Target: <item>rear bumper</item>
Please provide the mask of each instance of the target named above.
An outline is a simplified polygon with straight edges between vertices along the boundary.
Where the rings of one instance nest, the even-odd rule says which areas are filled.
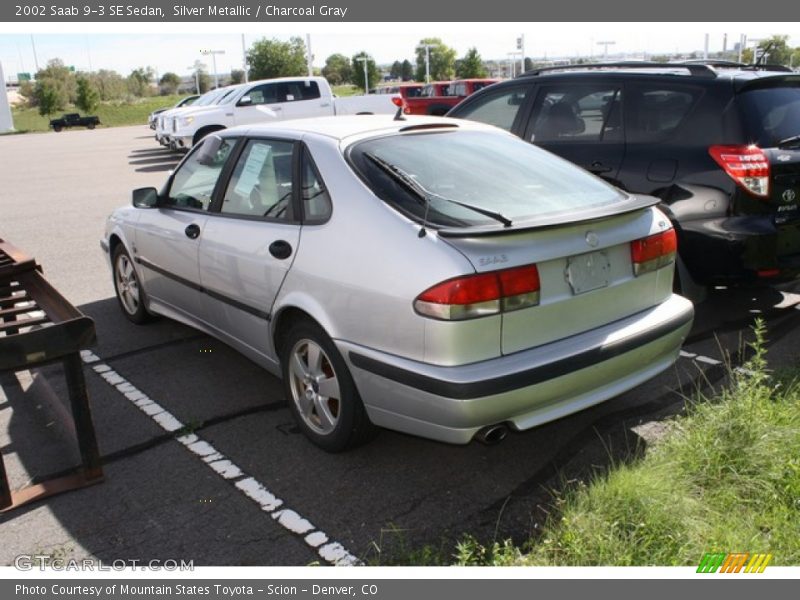
[[[543,346],[486,361],[455,367],[445,367],[412,361],[341,341],[337,345],[348,363],[371,420],[377,425],[450,443],[468,443],[479,429],[502,421],[519,430],[528,429],[578,411],[618,395],[644,382],[670,366],[676,359],[682,343],[689,331],[693,317],[692,303],[675,294],[660,305],[603,327]]]
[[[800,277],[800,220],[775,225],[772,215],[753,215],[748,216],[692,221],[680,224],[682,234],[679,248],[684,261],[696,282],[709,285],[719,285],[780,282],[792,281]]]

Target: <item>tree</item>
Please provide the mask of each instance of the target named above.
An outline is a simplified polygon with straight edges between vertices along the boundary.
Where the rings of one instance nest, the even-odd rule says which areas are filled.
[[[128,90],[126,81],[118,72],[111,70],[101,69],[99,71],[87,74],[86,78],[90,80],[99,94],[101,101],[116,100],[123,98]]]
[[[353,56],[352,60],[353,70],[353,75],[352,80],[355,85],[365,90],[374,87],[380,82],[381,78],[380,72],[373,58],[364,51]],[[367,72],[368,80],[365,85],[364,72],[364,65],[367,64]],[[366,63],[357,59],[366,58]]]
[[[249,75],[251,79],[260,79],[304,75],[307,71],[305,42],[299,37],[292,37],[288,43],[275,39],[262,39],[254,43],[248,51],[248,62],[250,66]]]
[[[244,83],[245,77],[245,71],[240,69],[232,69],[230,75],[231,84],[235,84]]]
[[[64,108],[66,103],[55,84],[50,80],[44,79],[37,82],[35,92],[39,114],[46,117]]]
[[[430,45],[430,74],[431,80],[449,80],[453,78],[455,73],[455,69],[456,51],[446,45],[438,38],[424,38],[418,43],[416,51],[416,79],[424,82],[426,74],[426,49],[422,46]]]
[[[79,76],[77,80],[77,97],[75,103],[79,109],[86,113],[91,113],[97,108],[99,100],[99,94],[91,82],[85,76]]]
[[[460,61],[456,70],[456,76],[459,78],[485,78],[487,73],[480,55],[475,47],[472,47]]]
[[[170,72],[166,72],[159,80],[160,93],[164,95],[169,95],[177,93],[177,91],[181,83],[181,78],[176,73]]]
[[[199,86],[199,93],[203,94],[211,89],[212,82],[209,74],[203,68],[199,68],[194,74],[195,79]]]
[[[787,45],[788,35],[774,35],[760,41],[757,46],[761,52],[759,54],[766,51],[766,58],[761,61],[770,64],[788,65],[792,56],[792,49]],[[749,48],[744,50],[742,62],[749,63],[754,63],[753,50]]]
[[[395,80],[402,79],[402,63],[399,61],[394,61],[390,69],[389,75],[390,79]]]
[[[401,68],[401,81],[412,81],[414,78],[413,66],[411,62],[407,59],[402,62]]]
[[[77,84],[75,74],[73,70],[65,65],[60,59],[54,59],[49,61],[46,67],[37,72],[35,78],[37,82],[46,82],[50,88],[55,91],[58,98],[57,104],[62,107],[69,103],[73,103],[76,99],[77,93]]]
[[[143,97],[151,94],[150,84],[154,77],[154,70],[150,67],[141,67],[133,70],[127,79],[128,89],[131,94],[138,97]]]
[[[339,85],[349,83],[353,81],[353,65],[348,57],[338,53],[329,56],[326,60],[325,65],[322,70],[322,75],[328,80],[331,85]]]
[[[525,57],[524,62],[524,68],[526,72],[528,71],[533,70],[534,66],[533,60],[529,57]]]

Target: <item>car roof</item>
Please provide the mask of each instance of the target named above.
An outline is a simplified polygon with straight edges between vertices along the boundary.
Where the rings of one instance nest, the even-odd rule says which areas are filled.
[[[220,132],[221,136],[235,135],[243,133],[248,136],[284,135],[299,139],[307,134],[323,136],[341,142],[349,138],[366,137],[411,131],[435,130],[441,128],[464,130],[476,130],[505,132],[495,127],[478,122],[442,117],[416,116],[408,115],[405,120],[395,121],[392,115],[379,115],[332,116],[282,121],[231,128]]]

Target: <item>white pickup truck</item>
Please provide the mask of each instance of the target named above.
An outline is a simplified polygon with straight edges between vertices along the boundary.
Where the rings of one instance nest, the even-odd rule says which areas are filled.
[[[289,77],[256,81],[241,85],[218,104],[182,110],[173,117],[169,137],[172,147],[178,149],[188,149],[210,133],[233,126],[283,120],[336,115],[375,114],[393,114],[397,109],[389,95],[335,97],[327,80],[322,77]]]

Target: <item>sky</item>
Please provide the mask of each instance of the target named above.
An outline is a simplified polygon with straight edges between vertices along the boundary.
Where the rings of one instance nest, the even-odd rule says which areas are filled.
[[[365,49],[380,64],[406,59],[414,60],[414,48],[423,37],[439,37],[462,56],[474,45],[484,59],[507,59],[516,49],[516,37],[524,35],[526,56],[555,58],[567,56],[602,57],[603,47],[597,42],[614,41],[608,52],[660,54],[703,50],[705,34],[709,33],[709,51],[722,50],[724,33],[728,36],[727,46],[730,50],[744,33],[751,41],[774,34],[787,34],[791,46],[800,46],[800,23],[400,23],[281,23],[269,28],[257,23],[154,24],[118,23],[86,24],[29,24],[29,30],[19,24],[0,23],[0,62],[7,78],[19,72],[34,72],[36,60],[41,68],[51,59],[58,58],[80,70],[113,69],[126,76],[134,68],[150,66],[159,74],[170,71],[187,76],[196,60],[202,60],[213,73],[212,57],[200,55],[202,50],[222,50],[226,53],[216,57],[219,74],[243,67],[242,34],[247,46],[261,38],[288,40],[291,36],[310,36],[315,66],[322,67],[327,56],[336,52],[351,56]]]

